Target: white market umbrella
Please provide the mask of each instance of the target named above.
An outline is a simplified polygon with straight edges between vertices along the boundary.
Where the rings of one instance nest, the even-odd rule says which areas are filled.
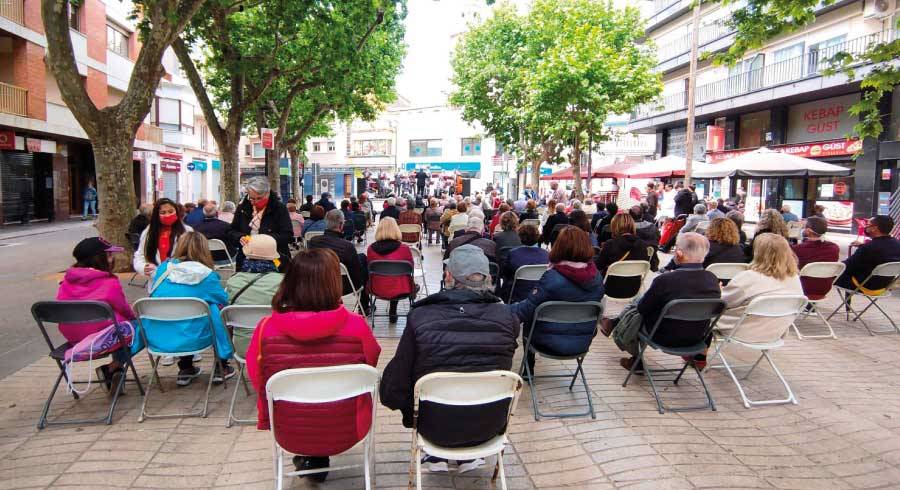
[[[753,177],[804,176],[828,176],[849,175],[852,169],[776,151],[764,147],[741,155],[719,164],[704,164],[694,169],[692,177],[697,178],[721,178],[734,176]]]
[[[686,159],[682,157],[670,155],[660,159],[651,161],[644,163],[635,165],[626,172],[628,178],[650,178],[661,177],[684,176],[686,167]],[[693,169],[701,168],[705,163],[694,160],[692,164]]]

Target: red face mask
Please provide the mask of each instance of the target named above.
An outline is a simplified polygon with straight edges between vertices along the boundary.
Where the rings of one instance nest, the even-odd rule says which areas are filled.
[[[171,215],[160,216],[160,222],[165,226],[170,226],[174,224],[178,219],[178,218],[177,214],[169,214]]]
[[[266,208],[268,203],[269,199],[268,197],[265,197],[258,200],[257,200],[253,203],[255,208],[258,210],[262,210]]]

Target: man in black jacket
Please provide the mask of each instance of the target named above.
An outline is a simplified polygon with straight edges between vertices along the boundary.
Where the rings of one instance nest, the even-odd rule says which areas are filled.
[[[316,205],[322,206],[326,213],[331,210],[336,209],[335,204],[331,200],[331,194],[327,192],[322,192],[320,200],[316,202]]]
[[[327,212],[325,218],[326,229],[323,235],[312,238],[309,243],[309,248],[327,248],[333,250],[337,255],[340,261],[346,268],[353,283],[357,289],[362,288],[361,299],[365,311],[368,312],[369,302],[369,297],[364,287],[368,278],[367,264],[365,255],[358,253],[352,242],[343,238],[343,227],[345,219],[342,211],[337,208]],[[352,294],[352,289],[349,282],[344,278],[344,294]]]
[[[517,344],[519,321],[489,290],[487,280],[489,276],[488,262],[481,250],[472,245],[463,245],[452,252],[444,278],[448,289],[414,303],[394,357],[385,368],[380,387],[380,398],[385,407],[402,411],[404,427],[413,427],[413,389],[418,379],[432,372],[479,372],[510,369]],[[485,442],[505,429],[510,400],[506,399],[474,407],[457,407],[424,402],[419,405],[418,432],[435,444],[447,447],[465,447]],[[426,455],[423,461],[431,471],[447,471],[447,461]],[[485,461],[479,460],[459,462],[461,472],[474,469]]]
[[[426,185],[428,178],[428,174],[424,170],[420,168],[415,174],[416,182],[416,193],[417,197],[421,197],[425,195],[425,191]]]
[[[893,219],[886,215],[879,215],[870,219],[865,229],[866,236],[873,238],[869,241],[861,244],[857,243],[858,247],[855,253],[844,261],[846,268],[844,272],[836,281],[836,285],[847,289],[854,290],[865,281],[877,266],[884,263],[900,261],[900,242],[890,235],[894,225]],[[866,289],[875,290],[886,288],[889,284],[889,279],[880,278],[871,280],[865,285]]]
[[[265,177],[259,176],[250,179],[246,184],[247,194],[237,208],[229,233],[229,241],[233,247],[238,248],[237,261],[237,269],[240,270],[244,259],[241,249],[247,243],[249,235],[256,234],[264,234],[272,236],[276,241],[281,263],[279,269],[282,273],[290,260],[289,244],[293,242],[293,229],[287,208],[280,200],[277,194],[271,190],[269,182]]]
[[[683,183],[679,182],[676,186],[676,193],[674,199],[675,206],[674,211],[675,217],[682,215],[689,215],[692,213],[694,204],[694,194],[690,189],[683,187]]]
[[[313,202],[313,196],[311,195],[306,195],[305,197],[305,201],[306,201],[299,209],[300,213],[301,212],[305,211],[310,213],[315,205]]]
[[[556,237],[554,230],[556,226],[561,224],[565,225],[569,224],[568,218],[565,212],[565,203],[557,203],[555,209],[555,213],[549,216],[548,217],[543,227],[542,237],[545,244],[552,244]]]
[[[218,212],[215,204],[209,203],[203,209],[204,218],[202,222],[194,226],[194,231],[201,233],[209,240],[220,240],[225,244],[229,254],[233,257],[236,251],[229,238],[229,234],[231,229],[231,225],[218,219]],[[216,251],[212,253],[213,261],[227,261],[228,257],[221,251]]]
[[[400,211],[396,204],[397,199],[393,197],[389,197],[385,202],[379,219],[386,217],[391,217],[399,222]]]

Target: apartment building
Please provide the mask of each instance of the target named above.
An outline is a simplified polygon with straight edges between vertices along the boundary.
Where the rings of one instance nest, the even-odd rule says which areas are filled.
[[[25,216],[39,220],[63,219],[82,213],[84,188],[96,177],[91,142],[62,100],[56,81],[45,65],[46,44],[40,10],[40,0],[3,0],[0,4],[0,223],[18,222]],[[133,165],[135,192],[138,203],[165,196],[181,201],[198,197],[215,197],[218,193],[218,178],[213,174],[218,162],[214,145],[203,147],[202,142],[212,140],[196,130],[206,126],[195,114],[196,101],[180,72],[174,55],[167,53],[164,62],[167,74],[157,93],[158,97],[145,123],[139,128],[134,142]],[[84,0],[78,6],[70,5],[69,24],[78,70],[92,99],[100,108],[117,103],[124,97],[140,46],[134,24],[129,18],[132,8],[130,1]],[[195,157],[206,161],[208,170],[191,170],[201,166],[191,163]],[[199,183],[193,173],[199,172]]]
[[[708,61],[699,61],[695,98],[696,116],[693,158],[715,163],[762,146],[853,168],[855,173],[848,177],[745,179],[698,182],[707,194],[729,196],[739,187],[748,191],[750,202],[759,206],[748,206],[748,220],[755,220],[755,209],[788,203],[801,216],[809,215],[814,204],[826,205],[829,215],[842,217],[832,223],[848,229],[853,217],[867,217],[886,210],[891,191],[897,188],[900,153],[900,87],[880,101],[887,128],[879,141],[861,142],[845,139],[858,119],[847,111],[861,96],[858,79],[855,83],[840,75],[826,76],[827,60],[839,52],[861,53],[873,43],[897,40],[898,1],[840,0],[831,5],[817,8],[815,22],[799,31],[778,37],[757,51],[750,52],[734,67],[714,66]],[[641,106],[632,114],[626,128],[630,132],[655,134],[657,156],[685,154],[687,90],[692,22],[690,0],[656,0],[649,12],[646,35],[657,45],[657,71],[663,75],[664,89],[659,101]],[[705,1],[701,6],[699,52],[720,52],[730,46],[735,36],[726,23],[732,13],[741,3],[726,5]],[[871,71],[872,66],[859,66],[856,71],[860,77]],[[852,156],[862,143],[866,153],[854,161]]]

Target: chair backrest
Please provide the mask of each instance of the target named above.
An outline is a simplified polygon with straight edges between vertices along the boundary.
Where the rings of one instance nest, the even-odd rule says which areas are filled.
[[[129,243],[131,243],[135,250],[139,247],[141,234],[139,233],[125,233],[126,238],[128,239]]]
[[[219,251],[224,251],[230,256],[230,254],[228,254],[228,250],[225,244],[222,240],[218,239],[212,239],[208,241],[209,247],[210,252]]]
[[[803,227],[803,223],[799,221],[791,221],[786,223],[788,230],[788,238],[800,240]]]
[[[749,264],[745,263],[714,263],[707,266],[706,270],[712,273],[720,280],[731,280],[738,274],[749,269]]]
[[[656,248],[652,246],[648,246],[647,249],[647,253],[648,259],[653,257],[656,252]]]
[[[344,365],[308,368],[299,368],[283,370],[271,376],[266,383],[266,391],[270,417],[273,412],[274,401],[284,401],[296,403],[325,403],[348,399],[367,393],[373,394],[373,403],[380,377],[377,369],[365,364],[349,364]]]
[[[629,277],[644,276],[650,269],[650,263],[647,261],[627,260],[624,260],[613,263],[608,267],[606,275],[607,278],[611,276],[618,277]]]
[[[708,230],[710,223],[708,220],[706,221],[700,221],[697,225],[694,231],[700,234],[705,234]]]
[[[441,405],[462,406],[476,406],[507,399],[511,399],[508,417],[514,411],[522,385],[522,380],[520,376],[510,371],[496,370],[492,371],[467,373],[455,372],[434,372],[421,377],[416,383],[414,389],[414,405],[417,409],[420,401],[427,401]]]
[[[206,302],[198,298],[178,297],[168,297],[164,298],[139,298],[132,306],[142,327],[140,331],[148,351],[169,354],[173,353],[159,351],[153,342],[152,332],[148,332],[144,320],[153,320],[166,322],[187,321],[200,318],[206,318],[212,341],[212,345],[215,346],[215,330],[212,325],[210,308]]]
[[[340,271],[343,280],[347,280],[351,288],[355,291],[358,290],[356,286],[353,282],[348,270],[343,263],[339,263]]]
[[[34,303],[31,308],[32,315],[38,325],[47,344],[51,351],[55,348],[48,334],[44,323],[60,323],[73,324],[103,322],[115,323],[116,318],[110,306],[106,302],[92,301],[40,301]]]
[[[418,208],[414,208],[414,212],[418,214],[422,214],[424,212],[425,208],[421,208],[417,207]]]
[[[304,239],[308,242],[314,238],[319,236],[323,236],[324,235],[324,231],[307,231],[304,235]]]
[[[452,225],[448,227],[448,231],[451,237],[458,231],[463,230],[467,227],[464,225]]]
[[[522,221],[520,225],[522,226],[529,225],[534,226],[538,228],[540,228],[540,220],[538,219],[527,219]]]
[[[549,266],[548,264],[537,264],[533,265],[525,265],[518,268],[515,273],[514,280],[521,280],[536,281],[540,280],[544,273],[548,270]]]
[[[798,315],[808,302],[806,297],[802,295],[762,295],[753,299],[745,308],[738,322],[730,332],[729,337],[750,344],[771,344],[779,341]]]
[[[696,341],[700,342],[708,338],[718,319],[727,307],[726,303],[718,298],[699,298],[697,299],[680,299],[669,301],[663,308],[655,323],[649,330],[649,338],[653,338],[657,330],[664,320],[673,320],[681,322],[692,322],[709,321],[704,331],[698,331]]]
[[[374,275],[389,276],[413,276],[414,272],[414,268],[413,265],[406,261],[392,260],[378,260],[369,262],[368,269],[370,276]]]
[[[257,305],[232,305],[226,307],[221,310],[221,316],[224,326],[231,328],[232,343],[235,349],[234,357],[243,363],[245,355],[254,330],[262,319],[272,314],[272,310],[270,306]]]
[[[555,301],[549,301],[539,304],[533,316],[533,323],[542,322],[546,322],[570,324],[586,323],[591,321],[598,322],[602,316],[603,310],[603,305],[599,302],[577,302]]]
[[[400,224],[399,228],[402,234],[417,234],[417,239],[412,241],[417,242],[422,232],[422,228],[421,225],[415,224]]]
[[[801,270],[800,273],[801,280],[803,277],[818,278],[837,278],[844,272],[846,265],[841,262],[815,262],[806,264]]]
[[[412,254],[414,261],[415,262],[421,266],[424,264],[424,257],[422,253],[418,248],[414,247],[409,247],[410,250]]]
[[[298,220],[291,219],[292,231],[293,235],[295,238],[302,235],[302,230],[303,224]]]
[[[875,277],[880,277],[895,278],[900,276],[900,262],[889,262],[878,265],[874,268],[871,275]]]
[[[310,217],[310,211],[301,211],[300,214],[306,219]]]

